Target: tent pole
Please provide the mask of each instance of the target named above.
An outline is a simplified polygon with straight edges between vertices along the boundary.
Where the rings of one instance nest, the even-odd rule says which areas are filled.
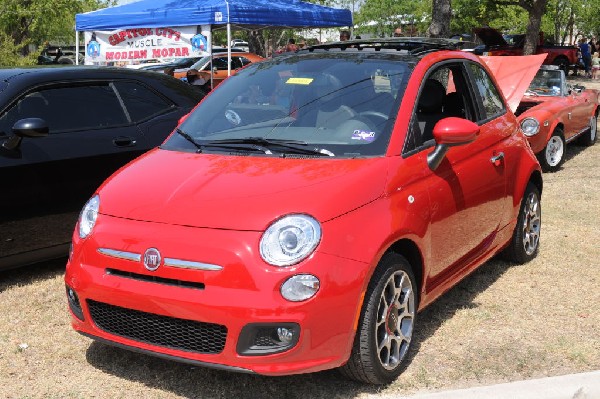
[[[231,74],[231,27],[229,23],[227,25],[227,39],[228,43],[227,46],[228,52],[227,50],[228,56],[228,76],[232,75]]]
[[[76,37],[75,44],[75,65],[79,65],[79,31],[75,30],[75,39]]]

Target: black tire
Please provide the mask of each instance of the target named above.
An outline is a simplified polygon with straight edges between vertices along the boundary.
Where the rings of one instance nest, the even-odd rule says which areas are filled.
[[[583,134],[579,140],[578,139],[579,144],[586,146],[592,146],[596,142],[597,136],[597,116],[595,115],[590,118],[590,126],[586,133]]]
[[[415,323],[418,300],[418,291],[413,272],[409,263],[403,256],[389,252],[382,258],[369,284],[365,297],[357,331],[349,361],[339,369],[347,377],[357,381],[372,384],[387,384],[393,382],[406,367]]]
[[[527,186],[521,202],[518,218],[509,246],[504,251],[502,255],[505,259],[518,264],[523,264],[528,262],[537,256],[539,249],[539,243],[541,228],[541,197],[538,189],[531,181]]]
[[[560,169],[565,159],[566,151],[566,141],[565,141],[562,128],[558,127],[555,129],[543,150],[538,155],[538,159],[544,172],[555,172]]]
[[[569,69],[570,63],[569,65],[569,60],[565,57],[560,57],[560,56],[553,60],[553,65],[555,65],[565,72],[565,75],[568,75]]]
[[[58,61],[59,64],[69,65],[73,65],[74,64],[74,60],[68,57],[61,57]]]

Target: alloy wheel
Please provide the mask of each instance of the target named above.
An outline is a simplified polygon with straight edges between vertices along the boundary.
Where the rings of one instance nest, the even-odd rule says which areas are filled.
[[[539,243],[541,226],[541,209],[538,196],[534,193],[529,193],[524,211],[525,211],[525,216],[523,220],[523,241],[524,249],[527,255],[533,254],[537,248]]]
[[[377,319],[375,330],[377,356],[383,368],[387,370],[393,370],[401,363],[408,350],[412,336],[415,316],[415,299],[414,292],[410,278],[405,272],[400,270],[391,275],[387,281],[380,297],[377,313]]]

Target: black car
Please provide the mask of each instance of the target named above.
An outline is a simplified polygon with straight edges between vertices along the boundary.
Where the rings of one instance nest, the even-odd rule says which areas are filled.
[[[29,69],[0,69],[0,270],[67,255],[71,236],[80,208],[99,185],[117,169],[144,152],[159,145],[176,126],[180,118],[188,113],[201,99],[202,95],[187,84],[167,75],[121,68],[81,67],[41,67]]]

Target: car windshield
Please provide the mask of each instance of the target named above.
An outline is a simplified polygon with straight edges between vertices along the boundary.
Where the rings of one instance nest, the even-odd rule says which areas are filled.
[[[336,53],[312,53],[284,56],[250,65],[228,79],[209,95],[181,125],[178,134],[174,135],[161,147],[165,149],[202,152],[235,151],[247,151],[260,155],[286,156],[293,154],[346,157],[377,156],[385,154],[397,112],[406,84],[415,62],[413,58],[388,53],[348,54]]]
[[[539,70],[529,86],[528,91],[524,94],[532,96],[560,96],[563,92],[561,73],[561,70]]]

